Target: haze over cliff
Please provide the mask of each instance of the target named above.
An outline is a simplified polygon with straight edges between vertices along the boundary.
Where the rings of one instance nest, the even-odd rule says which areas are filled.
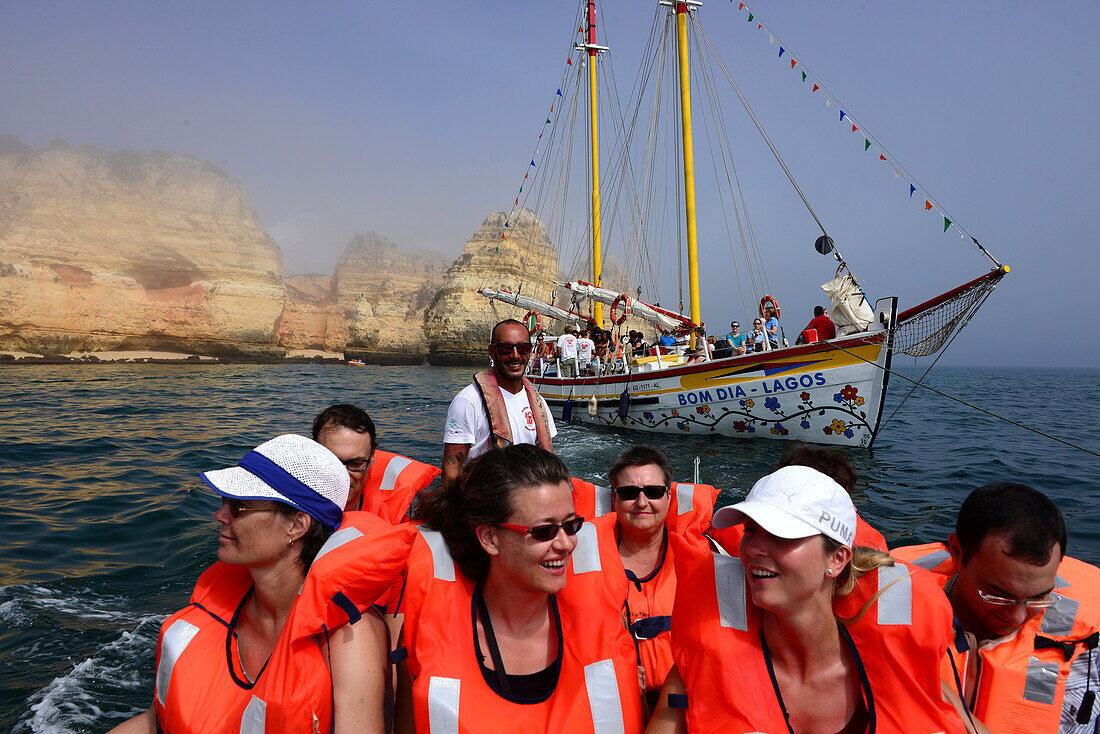
[[[372,233],[353,236],[332,273],[284,277],[282,254],[262,226],[241,185],[216,166],[187,156],[76,148],[59,141],[37,152],[9,137],[0,137],[0,350],[50,354],[125,349],[171,350],[230,358],[278,359],[289,350],[319,350],[382,363],[468,363],[481,361],[488,329],[498,319],[517,315],[478,296],[471,284],[531,281],[534,273],[556,273],[556,254],[538,220],[527,211],[520,216],[502,256],[496,251],[505,215],[491,213],[455,264],[442,254],[425,250],[405,251],[382,235]]]

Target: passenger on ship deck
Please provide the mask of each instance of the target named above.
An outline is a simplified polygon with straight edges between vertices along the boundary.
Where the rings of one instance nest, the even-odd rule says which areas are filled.
[[[649,345],[644,339],[643,334],[639,331],[630,330],[630,347],[632,351],[632,356],[639,357],[648,355]]]
[[[457,483],[461,468],[472,459],[490,450],[513,444],[537,444],[552,452],[552,439],[557,433],[555,422],[545,401],[524,375],[532,350],[528,329],[519,321],[508,319],[498,323],[493,329],[488,351],[493,367],[474,375],[474,381],[455,396],[448,409],[444,435],[443,484]],[[571,335],[567,332],[558,342]]]
[[[778,314],[774,305],[769,305],[766,309],[766,314],[767,319],[764,323],[764,327],[769,343],[770,349],[778,349],[782,339]]]
[[[586,330],[581,332],[577,342],[577,358],[579,374],[583,375],[587,375],[591,373],[592,361],[595,349],[595,343],[591,337],[590,332]]]
[[[946,542],[893,549],[892,554],[934,571],[967,635],[968,649],[957,655],[952,649],[952,661],[963,683],[964,697],[974,712],[991,730],[1006,734],[1049,732],[1063,734],[1092,734],[1100,730],[1100,706],[1094,701],[1100,689],[1100,569],[1066,555],[1067,533],[1062,513],[1046,495],[1021,484],[1003,483],[981,487],[970,494],[960,507],[955,531]],[[947,664],[943,670],[944,679],[954,686],[955,671]]]
[[[575,514],[568,470],[558,457],[535,446],[515,445],[483,455],[471,463],[459,484],[449,485],[425,498],[417,509],[417,519],[424,522],[409,559],[407,590],[402,604],[412,711],[399,710],[396,732],[521,732],[525,734],[560,734],[566,732],[638,732],[642,729],[640,688],[635,649],[621,614],[628,581],[602,572],[615,549]]]
[[[664,351],[677,345],[677,340],[673,334],[661,331],[658,341],[658,345],[662,347]]]
[[[570,378],[578,376],[578,341],[575,328],[567,328],[558,339],[557,344],[559,363],[560,377]]]
[[[728,339],[724,338],[719,339],[715,337],[709,337],[709,342],[712,354],[715,359],[727,358],[733,356],[733,349]]]
[[[735,321],[730,324],[731,331],[726,335],[726,339],[732,348],[732,356],[738,356],[743,355],[752,350],[752,346],[749,342],[748,335],[740,332],[739,323]]]
[[[755,318],[753,324],[754,328],[749,337],[752,344],[751,351],[758,352],[767,351],[772,348],[764,330],[764,322],[762,318]]]
[[[828,314],[826,309],[822,306],[814,306],[814,316],[802,331],[815,330],[819,341],[827,341],[835,338],[836,334],[835,326]],[[803,342],[801,334],[799,337],[799,343]]]
[[[903,734],[968,731],[958,705],[942,687],[937,671],[953,635],[951,607],[937,590],[934,578],[921,569],[894,562],[887,553],[853,545],[857,513],[846,490],[830,478],[807,466],[786,466],[757,481],[744,501],[714,513],[714,526],[745,523],[738,559],[714,553],[690,553],[677,556],[677,598],[672,620],[674,661],[648,732],[867,732],[872,725],[876,734]]]
[[[388,668],[388,632],[372,604],[401,575],[415,532],[411,526],[395,527],[368,513],[351,513],[341,526],[350,481],[344,466],[330,451],[304,436],[283,435],[259,445],[235,467],[201,474],[203,479],[224,501],[213,517],[220,525],[218,562],[202,574],[191,597],[191,604],[163,622],[157,648],[157,669],[153,707],[112,730],[117,733],[144,732],[201,733],[234,730],[270,730],[303,732],[384,731],[383,699]],[[337,527],[351,531],[336,544],[325,542]]]

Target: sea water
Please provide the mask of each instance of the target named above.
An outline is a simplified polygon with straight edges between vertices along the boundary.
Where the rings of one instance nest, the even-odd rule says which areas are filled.
[[[281,432],[308,433],[312,417],[329,403],[350,401],[367,409],[377,424],[381,447],[438,465],[444,416],[450,399],[470,378],[471,369],[324,365],[73,365],[0,367],[0,731],[101,732],[149,706],[152,695],[156,636],[163,617],[184,605],[199,573],[215,559],[218,535],[211,516],[220,503],[197,477],[199,471],[234,465],[247,450]],[[849,452],[860,478],[855,500],[862,515],[894,545],[941,540],[951,531],[958,505],[971,489],[994,481],[1021,481],[1047,492],[1067,515],[1072,555],[1099,563],[1100,459],[918,388],[883,430],[873,450]],[[926,382],[940,390],[1097,452],[1100,443],[1093,419],[1100,400],[1100,370],[936,368]],[[722,487],[721,504],[737,501],[775,463],[784,445],[779,442],[706,436],[651,434],[561,424],[555,447],[576,476],[606,484],[605,470],[625,447],[646,440],[668,453],[678,480],[691,481],[697,456],[700,481]],[[883,417],[888,417],[909,391],[909,382],[894,376]],[[924,368],[899,367],[902,374],[917,378]]]

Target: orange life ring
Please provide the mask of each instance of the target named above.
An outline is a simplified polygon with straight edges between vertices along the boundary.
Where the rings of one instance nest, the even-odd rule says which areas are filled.
[[[769,304],[775,309],[777,318],[781,318],[781,310],[777,300],[772,296],[765,294],[760,301],[759,306],[759,315],[766,318],[767,314],[766,306]]]
[[[531,310],[526,313],[524,317],[524,322],[529,332],[533,332],[542,330],[541,316],[538,312]]]
[[[609,317],[612,323],[618,326],[625,322],[626,318],[632,313],[632,302],[629,296],[625,294],[620,294],[612,303]],[[622,309],[622,314],[618,316],[616,314],[621,305]]]

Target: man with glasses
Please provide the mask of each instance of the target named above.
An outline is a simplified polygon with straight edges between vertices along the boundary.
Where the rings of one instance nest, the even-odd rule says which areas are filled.
[[[1064,734],[1092,734],[1100,730],[1100,707],[1094,701],[1100,689],[1100,569],[1065,555],[1067,536],[1063,515],[1048,497],[1021,484],[1004,483],[978,488],[962,503],[954,532],[946,544],[932,544],[895,549],[890,554],[937,572],[966,635],[966,643],[950,653],[941,677],[954,688],[957,673],[964,699],[976,716],[993,731],[1006,734],[1057,732]]]
[[[555,423],[545,402],[524,375],[532,350],[529,332],[523,324],[513,318],[499,322],[493,329],[488,352],[492,362],[491,369],[474,374],[474,381],[455,396],[448,409],[444,437],[443,484],[457,482],[461,468],[470,460],[492,449],[518,443],[535,444],[552,452],[552,439],[557,433]]]

